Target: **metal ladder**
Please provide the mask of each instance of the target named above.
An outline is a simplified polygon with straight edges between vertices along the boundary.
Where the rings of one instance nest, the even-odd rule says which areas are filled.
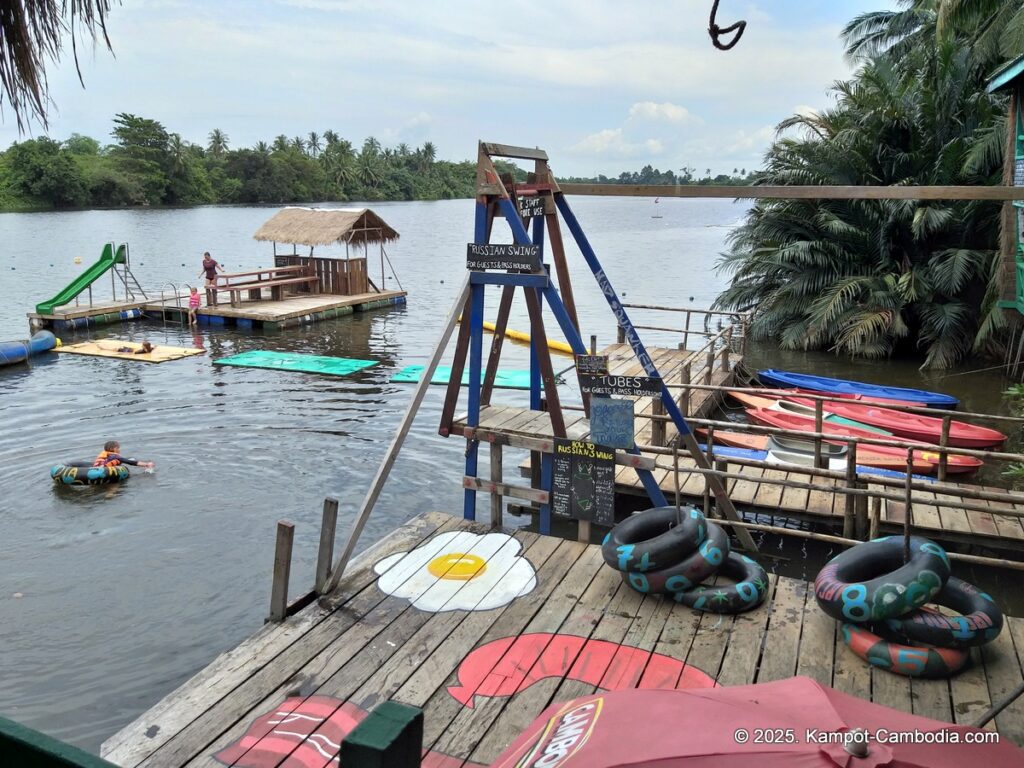
[[[169,299],[166,298],[166,290],[169,285],[172,290],[175,304],[178,311],[178,316],[179,322],[183,327],[187,321],[187,313],[182,311],[180,291],[179,286],[173,282],[167,281],[161,288],[160,301],[162,321],[166,327],[167,321],[167,314],[166,310]],[[186,285],[191,291],[191,286]]]

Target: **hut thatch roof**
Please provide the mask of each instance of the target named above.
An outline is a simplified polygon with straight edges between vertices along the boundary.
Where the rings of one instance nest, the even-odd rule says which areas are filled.
[[[253,237],[258,240],[314,246],[336,243],[363,244],[396,241],[400,235],[370,209],[317,209],[298,207],[288,207],[281,210],[259,228]]]

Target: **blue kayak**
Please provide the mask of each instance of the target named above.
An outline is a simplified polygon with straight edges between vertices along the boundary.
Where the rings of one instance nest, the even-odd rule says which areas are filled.
[[[731,457],[763,461],[768,460],[768,451],[763,451],[729,446],[715,445],[712,452],[715,458],[727,459]],[[904,472],[875,467],[857,465],[856,469],[857,473],[903,479],[907,476]],[[911,474],[912,479],[933,483],[938,480],[934,477],[915,474]],[[701,450],[706,453],[706,444],[698,443]]]
[[[860,395],[867,399],[877,398],[910,401],[934,408],[955,409],[959,403],[958,399],[946,394],[916,389],[881,385],[812,375],[774,369],[758,370],[758,379],[767,387],[796,388],[825,393]]]

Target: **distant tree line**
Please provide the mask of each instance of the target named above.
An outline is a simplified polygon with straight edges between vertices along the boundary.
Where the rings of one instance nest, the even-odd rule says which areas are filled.
[[[213,203],[280,203],[331,200],[400,200],[466,198],[474,195],[475,162],[456,163],[436,159],[436,147],[429,141],[416,149],[404,143],[386,149],[376,138],[368,137],[359,149],[332,130],[289,138],[281,134],[269,142],[261,141],[251,148],[230,148],[228,136],[218,128],[210,132],[206,146],[196,145],[169,131],[158,121],[122,112],[114,118],[113,143],[104,145],[91,137],[75,134],[63,142],[45,137],[14,143],[0,155],[0,209],[209,204]]]
[[[620,184],[627,185],[747,185],[755,183],[760,176],[760,171],[749,171],[745,168],[733,168],[731,174],[721,173],[712,176],[712,169],[707,168],[702,176],[697,175],[698,171],[697,167],[683,167],[678,174],[671,170],[662,171],[648,164],[639,171],[623,172],[617,177],[608,177],[602,174],[592,178],[575,177],[559,179],[566,183]]]

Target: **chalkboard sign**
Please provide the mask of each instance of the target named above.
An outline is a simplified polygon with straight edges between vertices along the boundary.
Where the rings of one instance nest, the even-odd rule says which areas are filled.
[[[641,376],[619,376],[584,374],[580,373],[579,378],[582,392],[599,395],[619,395],[639,397],[648,396],[660,396],[662,391],[662,383],[660,378],[656,378]]]
[[[1014,173],[1014,186],[1024,186],[1024,158],[1018,158],[1015,160]]]
[[[520,214],[522,218],[526,219],[544,215],[545,211],[545,202],[543,197],[519,197],[519,204]]]
[[[614,525],[614,492],[615,472],[614,449],[588,442],[555,438],[551,500],[551,510],[554,515],[566,518],[589,521],[609,527]]]
[[[504,244],[480,244],[468,243],[467,248],[467,268],[471,270],[515,270],[535,272],[540,271],[540,246],[534,245]]]
[[[575,355],[577,373],[585,374],[606,375],[608,372],[608,356],[604,355]]]
[[[608,397],[593,397],[590,403],[590,436],[593,441],[599,444],[626,450],[632,449],[635,441],[635,420],[634,409],[635,401],[630,399],[615,399]]]

